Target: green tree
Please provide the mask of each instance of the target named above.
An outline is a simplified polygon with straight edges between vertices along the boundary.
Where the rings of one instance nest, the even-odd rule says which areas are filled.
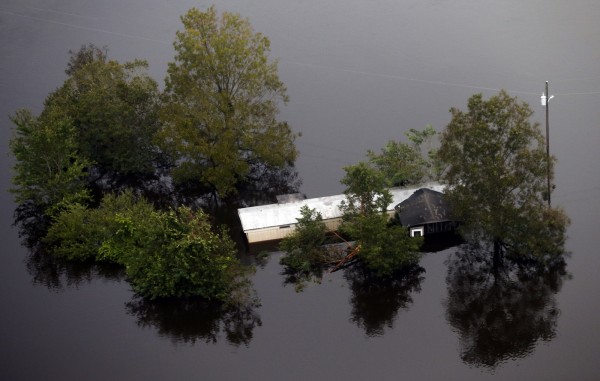
[[[447,167],[443,177],[447,184],[446,195],[457,218],[464,222],[463,231],[493,244],[495,258],[498,263],[507,253],[513,256],[545,261],[553,258],[562,253],[568,219],[561,209],[548,209],[545,200],[547,159],[544,138],[537,123],[528,122],[532,112],[527,104],[509,96],[504,90],[485,101],[481,94],[473,95],[468,102],[468,110],[464,112],[456,108],[451,108],[452,120],[442,134],[438,156]]]
[[[423,130],[411,129],[407,132],[405,134],[412,143],[415,148],[421,153],[425,168],[426,173],[425,178],[427,181],[434,180],[438,181],[443,170],[443,163],[441,163],[437,155],[437,151],[439,148],[438,133],[431,125],[427,125]]]
[[[50,109],[55,110],[71,121],[74,129],[78,156],[86,159],[93,163],[89,170],[91,184],[105,191],[131,186],[140,187],[146,182],[156,178],[156,168],[164,163],[165,156],[160,154],[153,142],[154,136],[159,127],[158,111],[159,107],[159,95],[157,83],[145,73],[148,64],[144,61],[138,60],[122,64],[116,61],[107,59],[106,52],[90,44],[81,48],[77,53],[71,52],[71,58],[66,71],[69,76],[63,85],[47,98],[42,116]]]
[[[119,228],[110,239],[103,242],[100,252],[103,257],[115,258],[125,266],[127,275],[135,292],[148,299],[175,297],[180,298],[198,296],[206,299],[226,302],[230,300],[236,288],[247,285],[244,278],[249,268],[242,267],[236,257],[235,245],[224,229],[216,233],[211,228],[207,215],[200,211],[194,212],[188,208],[182,207],[175,211],[163,212],[156,211],[139,220],[119,213],[113,217]]]
[[[345,216],[381,214],[387,212],[387,208],[392,201],[392,196],[388,189],[389,182],[383,173],[368,163],[364,162],[359,162],[358,164],[345,167],[344,169],[346,173],[341,183],[347,187],[344,191],[347,200],[342,201],[341,208]]]
[[[248,173],[256,172],[255,167],[285,168],[293,164],[297,154],[294,144],[295,137],[287,123],[276,120],[279,104],[287,102],[286,88],[277,75],[277,61],[269,61],[270,42],[268,38],[259,33],[255,33],[248,21],[236,14],[225,12],[219,17],[214,7],[210,7],[204,12],[194,8],[182,17],[184,29],[178,32],[174,45],[176,53],[175,62],[169,63],[164,100],[163,117],[165,125],[161,135],[162,147],[176,157],[178,165],[172,173],[177,183],[196,182],[216,196],[225,197],[235,193],[239,184],[248,179]]]
[[[367,154],[369,159],[383,174],[391,186],[408,186],[422,183],[426,175],[426,163],[417,147],[401,142],[390,140],[382,149],[380,155],[374,152],[369,150]]]
[[[300,208],[301,217],[297,219],[297,223],[294,232],[284,238],[278,247],[287,254],[281,258],[280,263],[286,267],[290,272],[308,274],[321,269],[326,251],[323,246],[325,242],[327,230],[322,218],[322,215],[314,209],[310,209],[306,204]]]
[[[388,183],[383,173],[363,161],[355,165],[344,168],[346,175],[341,181],[346,187],[345,193],[346,199],[340,206],[343,213],[343,222],[340,229],[361,247],[357,258],[364,262],[367,267],[381,277],[392,275],[395,271],[418,262],[419,256],[418,251],[422,242],[422,238],[411,238],[405,228],[391,223],[387,210],[392,200],[391,194],[387,188]]]
[[[252,268],[242,266],[236,256],[235,245],[224,229],[214,232],[207,215],[200,211],[193,211],[183,206],[176,210],[162,211],[155,209],[148,201],[134,196],[132,192],[128,191],[120,195],[106,195],[98,208],[88,208],[79,204],[74,204],[63,210],[49,230],[45,240],[48,248],[54,255],[72,260],[84,260],[93,259],[123,265],[135,292],[147,299],[200,296],[205,299],[226,302],[234,302],[234,297],[243,293],[242,289],[249,287],[246,276]]]
[[[437,165],[435,159],[435,149],[433,149],[433,138],[438,134],[429,124],[421,131],[415,129],[411,129],[405,134],[412,144],[391,140],[381,149],[381,153],[378,154],[373,151],[369,150],[367,154],[369,160],[385,177],[392,187],[417,185],[430,180],[437,178]]]
[[[26,110],[19,110],[11,118],[15,128],[10,144],[12,154],[15,158],[14,173],[12,180],[14,186],[11,190],[15,195],[18,204],[30,203],[32,207],[43,215],[51,217],[59,211],[62,205],[77,201],[84,201],[88,197],[85,186],[86,170],[89,163],[85,158],[81,158],[77,153],[78,147],[75,135],[75,129],[70,118],[64,116],[57,108],[49,107],[42,116],[36,117]]]
[[[77,51],[69,50],[70,58],[68,63],[65,72],[68,76],[72,76],[73,74],[86,65],[98,61],[103,62],[107,62],[108,56],[108,48],[105,46],[101,48],[89,42],[88,46],[84,45]]]
[[[118,230],[119,226],[115,218],[119,215],[140,223],[155,212],[154,207],[143,199],[136,199],[131,191],[126,191],[119,195],[107,194],[96,209],[80,203],[71,203],[66,207],[53,219],[52,224],[43,240],[47,247],[53,255],[67,259],[81,261],[93,259],[121,264],[125,264],[120,257],[110,257],[106,255],[102,255],[99,251],[105,241],[109,240]]]

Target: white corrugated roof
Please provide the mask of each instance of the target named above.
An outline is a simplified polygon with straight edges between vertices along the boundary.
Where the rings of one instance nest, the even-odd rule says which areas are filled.
[[[244,231],[287,225],[291,225],[297,223],[297,219],[301,218],[300,208],[305,205],[321,213],[323,220],[338,218],[342,216],[339,206],[341,201],[345,200],[345,194],[308,199],[281,204],[272,204],[238,209],[238,214]],[[426,188],[442,192],[444,186],[438,183],[430,183],[414,188],[395,188],[389,189],[393,197],[393,201],[388,207],[388,211],[392,211],[394,206],[410,197],[417,189]]]

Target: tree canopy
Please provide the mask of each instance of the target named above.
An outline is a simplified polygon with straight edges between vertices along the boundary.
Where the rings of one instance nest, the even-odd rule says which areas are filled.
[[[250,176],[265,168],[284,170],[293,164],[297,154],[294,144],[295,137],[287,123],[277,120],[278,107],[287,101],[286,88],[277,75],[277,62],[269,60],[270,43],[267,37],[253,31],[249,21],[233,13],[223,12],[219,17],[214,7],[210,7],[205,12],[192,8],[181,18],[184,29],[178,32],[174,45],[176,53],[175,61],[169,64],[164,97],[162,144],[163,148],[174,155],[178,164],[172,174],[177,183],[195,182],[219,197],[225,197],[236,192],[238,187]]]
[[[235,257],[235,246],[223,228],[213,228],[211,219],[202,211],[188,208],[201,196],[212,194],[217,200],[239,193],[266,196],[283,189],[294,192],[299,183],[293,164],[297,154],[294,142],[296,136],[285,122],[277,120],[278,107],[287,102],[286,90],[277,73],[277,62],[269,60],[269,39],[253,31],[249,21],[226,11],[219,17],[213,6],[204,13],[193,8],[181,18],[185,29],[177,33],[175,60],[169,65],[165,91],[162,95],[155,80],[146,75],[147,63],[141,59],[123,63],[108,58],[107,48],[89,44],[70,54],[64,83],[47,97],[41,115],[35,116],[27,110],[19,110],[11,118],[16,127],[10,146],[16,159],[13,191],[19,204],[16,219],[32,247],[40,243],[44,250],[64,259],[108,261],[123,265],[135,291],[146,299],[192,296],[227,301],[242,288],[246,270]],[[143,195],[152,197],[153,203],[144,200]]]
[[[87,198],[86,183],[88,160],[79,156],[75,129],[70,118],[64,115],[54,107],[48,107],[43,115],[39,117],[33,115],[27,110],[19,110],[11,118],[15,126],[14,134],[10,142],[10,148],[16,160],[14,167],[14,175],[12,180],[14,187],[10,189],[16,196],[17,204],[29,204],[41,214],[49,216],[53,215],[62,203],[69,201],[80,201]]]
[[[367,154],[369,160],[384,176],[387,180],[389,185],[395,187],[417,185],[437,178],[438,166],[435,157],[435,151],[432,140],[438,134],[432,126],[428,125],[423,130],[411,129],[405,134],[413,144],[392,140],[388,141],[379,154],[369,150]],[[424,148],[428,151],[423,152]]]
[[[568,219],[562,210],[548,208],[545,203],[546,181],[548,159],[544,147],[544,139],[538,124],[529,122],[532,112],[527,104],[509,96],[504,90],[486,101],[481,94],[473,95],[468,101],[468,111],[462,111],[456,108],[451,108],[452,120],[442,134],[438,158],[447,166],[442,178],[447,182],[446,195],[457,218],[463,222],[463,231],[493,243],[497,257],[504,253],[540,260],[551,259],[562,253]],[[551,168],[555,159],[551,157]]]
[[[69,76],[62,86],[48,96],[42,116],[50,110],[57,112],[71,122],[75,135],[78,157],[87,159],[91,165],[89,169],[90,181],[92,185],[105,190],[129,186],[139,187],[146,181],[155,177],[157,165],[163,161],[166,156],[160,155],[152,140],[159,127],[158,112],[158,84],[145,73],[148,64],[144,61],[136,60],[122,64],[114,60],[108,60],[106,52],[92,45],[83,46],[77,53],[71,52],[71,58],[66,72]]]
[[[214,230],[207,215],[201,211],[193,211],[186,207],[162,211],[155,208],[145,199],[136,197],[129,191],[119,195],[106,195],[98,208],[89,208],[79,204],[72,204],[57,216],[44,240],[49,251],[57,256],[72,260],[86,260],[91,259],[123,265],[134,290],[140,295],[149,299],[199,296],[205,299],[229,302],[235,290],[244,284],[249,268],[242,266],[236,256],[235,245],[224,229]]]

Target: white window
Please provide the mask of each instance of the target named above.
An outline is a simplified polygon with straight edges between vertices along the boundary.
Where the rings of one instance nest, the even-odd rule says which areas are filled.
[[[410,228],[410,236],[413,237],[420,237],[424,235],[424,227],[422,226],[418,226],[420,227],[414,227]]]

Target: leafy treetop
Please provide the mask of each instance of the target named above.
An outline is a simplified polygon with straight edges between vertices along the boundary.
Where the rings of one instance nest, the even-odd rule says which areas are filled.
[[[447,184],[446,195],[457,217],[464,222],[464,231],[494,243],[497,259],[507,250],[514,255],[529,258],[544,259],[562,253],[568,219],[560,209],[548,209],[545,202],[548,158],[544,148],[544,140],[538,124],[529,122],[532,112],[527,104],[509,96],[505,90],[485,101],[480,93],[469,98],[467,111],[451,108],[452,119],[442,135],[438,157],[447,167],[443,177]],[[551,158],[551,167],[556,159]]]
[[[182,17],[184,29],[177,33],[175,61],[169,64],[164,101],[163,118],[166,123],[162,133],[162,146],[177,158],[178,166],[173,173],[175,180],[181,182],[193,180],[209,186],[215,196],[224,197],[236,192],[236,188],[256,166],[268,166],[280,168],[293,164],[297,154],[294,144],[295,136],[287,124],[276,119],[279,104],[287,102],[286,88],[277,75],[277,61],[269,61],[270,42],[268,38],[259,33],[255,33],[248,21],[236,14],[225,12],[219,17],[214,7],[210,7],[204,12],[194,8]]]

